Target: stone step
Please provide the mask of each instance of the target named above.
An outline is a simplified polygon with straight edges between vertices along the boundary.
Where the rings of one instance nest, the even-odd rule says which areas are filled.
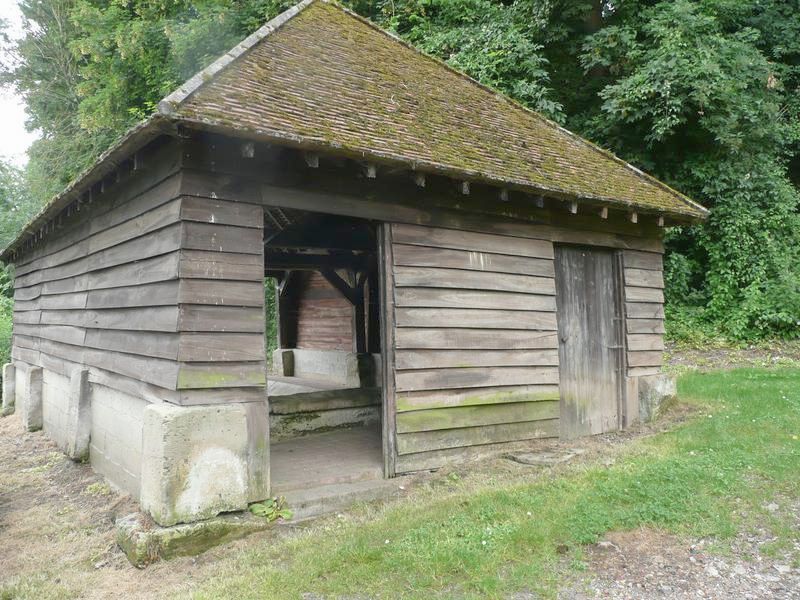
[[[344,510],[356,502],[364,502],[390,499],[399,495],[402,491],[399,487],[408,485],[408,478],[398,477],[399,478],[364,481],[343,484],[343,483],[320,486],[308,489],[290,491],[283,495],[286,500],[287,507],[293,512],[292,522],[300,521]]]

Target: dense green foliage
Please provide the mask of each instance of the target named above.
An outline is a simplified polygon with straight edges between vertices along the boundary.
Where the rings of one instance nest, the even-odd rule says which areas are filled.
[[[713,329],[737,339],[800,336],[800,193],[800,1],[776,0],[746,3],[735,0],[625,0],[617,3],[589,0],[350,0],[344,3],[421,48],[621,155],[712,209],[711,218],[704,226],[674,229],[668,236],[666,269],[668,310],[671,321],[701,330]],[[281,0],[218,0],[155,2],[151,0],[21,0],[28,26],[27,35],[16,47],[17,61],[1,74],[27,97],[31,126],[41,129],[44,138],[34,144],[27,173],[28,188],[39,203],[77,174],[109,141],[152,110],[156,102],[176,85],[292,2]]]

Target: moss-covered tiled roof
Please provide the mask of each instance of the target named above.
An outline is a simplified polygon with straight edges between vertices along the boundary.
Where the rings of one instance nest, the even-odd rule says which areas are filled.
[[[703,217],[705,210],[681,194],[550,121],[414,49],[361,18],[326,0],[307,0],[269,24],[162,102],[159,109],[170,117],[254,133],[320,149],[329,148],[370,159],[407,162],[422,171],[428,170],[505,185],[690,217]]]

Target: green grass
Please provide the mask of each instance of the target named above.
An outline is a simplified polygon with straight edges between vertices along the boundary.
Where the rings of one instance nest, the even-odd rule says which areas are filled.
[[[380,511],[319,523],[307,531],[245,551],[197,591],[197,598],[299,598],[304,591],[330,596],[434,598],[438,597],[493,598],[526,589],[552,596],[567,565],[581,568],[582,545],[593,542],[609,531],[648,526],[689,536],[712,536],[723,542],[758,520],[780,536],[771,552],[787,550],[800,534],[762,508],[765,503],[795,497],[800,486],[800,369],[744,369],[735,371],[685,374],[678,383],[681,400],[697,407],[692,419],[672,431],[632,442],[620,450],[608,449],[615,457],[610,467],[592,460],[528,482],[504,483],[502,477],[445,478]]]

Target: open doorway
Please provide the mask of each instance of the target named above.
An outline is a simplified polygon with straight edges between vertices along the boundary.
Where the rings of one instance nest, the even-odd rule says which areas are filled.
[[[317,488],[382,478],[384,462],[381,434],[380,311],[376,224],[365,220],[282,208],[266,209],[264,238],[266,290],[273,296],[267,300],[268,392],[270,408],[271,478],[273,493],[279,495]]]

